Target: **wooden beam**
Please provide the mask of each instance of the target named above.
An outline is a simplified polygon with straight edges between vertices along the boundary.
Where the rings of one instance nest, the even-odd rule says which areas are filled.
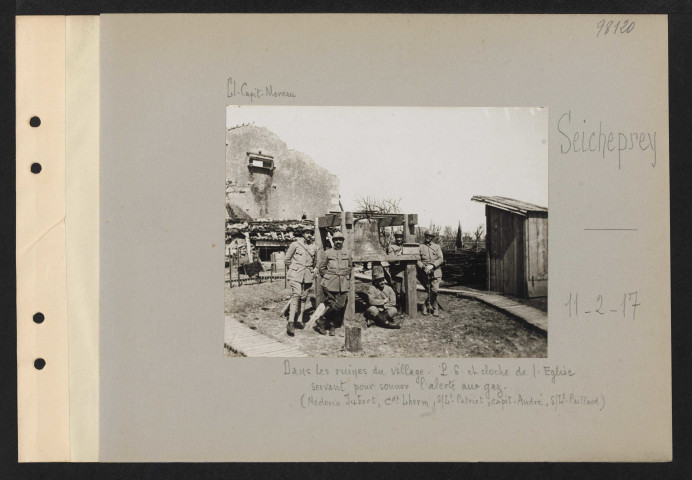
[[[385,216],[383,217],[378,219],[378,226],[381,227],[389,227],[393,225],[399,224],[402,222],[396,223],[396,217],[392,216]]]
[[[317,226],[321,228],[330,227],[334,227],[340,225],[341,221],[341,214],[328,214],[317,218],[316,222]]]
[[[415,316],[417,313],[416,268],[417,268],[415,263],[412,262],[407,264],[404,275],[405,312],[410,316]],[[413,225],[410,220],[410,216],[406,214],[403,222],[405,226],[404,231],[404,242],[409,243],[415,242],[415,222]]]
[[[354,245],[353,212],[342,212],[341,219],[341,225],[342,233],[345,238],[345,247],[353,254]],[[349,287],[348,299],[344,315],[344,326],[346,326],[346,322],[351,323],[355,321],[355,276],[352,271]]]
[[[387,262],[410,261],[416,261],[421,257],[417,254],[397,255],[391,255],[376,253],[370,253],[368,254],[354,255],[353,258],[354,262],[381,262],[385,261]]]

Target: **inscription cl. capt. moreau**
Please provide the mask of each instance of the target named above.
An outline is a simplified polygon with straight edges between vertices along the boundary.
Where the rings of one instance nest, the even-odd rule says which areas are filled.
[[[242,97],[249,98],[252,104],[256,100],[261,98],[268,97],[276,98],[281,97],[290,97],[295,98],[297,93],[287,90],[277,89],[271,84],[258,87],[248,84],[248,82],[239,82],[231,77],[228,77],[227,82],[227,98],[238,97]]]
[[[571,110],[562,114],[558,117],[557,126],[558,131],[561,135],[560,154],[565,155],[572,152],[577,153],[592,154],[597,151],[605,159],[606,155],[614,157],[617,150],[617,161],[618,169],[621,169],[623,160],[629,160],[633,158],[633,153],[651,151],[649,155],[651,167],[655,167],[657,162],[656,141],[656,131],[649,132],[641,131],[615,131],[609,128],[605,128],[602,121],[598,120],[598,128],[595,127],[595,123],[584,119],[573,118]]]

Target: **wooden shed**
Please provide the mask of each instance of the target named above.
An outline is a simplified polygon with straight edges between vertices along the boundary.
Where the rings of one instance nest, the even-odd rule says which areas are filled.
[[[488,290],[500,292],[522,297],[547,297],[548,281],[548,208],[510,198],[494,196],[473,196],[472,200],[486,204],[486,239],[488,276],[487,283]]]

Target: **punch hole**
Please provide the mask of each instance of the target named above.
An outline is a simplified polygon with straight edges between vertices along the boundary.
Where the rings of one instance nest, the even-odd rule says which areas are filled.
[[[34,361],[34,366],[37,370],[41,370],[45,367],[46,363],[44,359],[40,358],[39,358]]]
[[[41,172],[42,168],[42,166],[38,163],[32,163],[31,167],[30,168],[32,173],[37,174]]]
[[[30,126],[35,128],[39,126],[40,126],[41,122],[40,118],[37,116],[32,116],[29,122]]]
[[[33,321],[38,324],[41,324],[45,319],[44,315],[40,312],[38,312],[33,315]]]

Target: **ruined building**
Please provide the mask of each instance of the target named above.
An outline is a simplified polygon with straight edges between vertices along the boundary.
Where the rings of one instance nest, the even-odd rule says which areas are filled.
[[[277,135],[263,127],[251,125],[243,125],[226,130],[226,201],[227,219],[230,223],[256,220],[299,220],[303,218],[311,220],[332,210],[338,210],[339,186],[337,177],[318,165],[308,156],[300,152],[288,149],[286,145]]]

